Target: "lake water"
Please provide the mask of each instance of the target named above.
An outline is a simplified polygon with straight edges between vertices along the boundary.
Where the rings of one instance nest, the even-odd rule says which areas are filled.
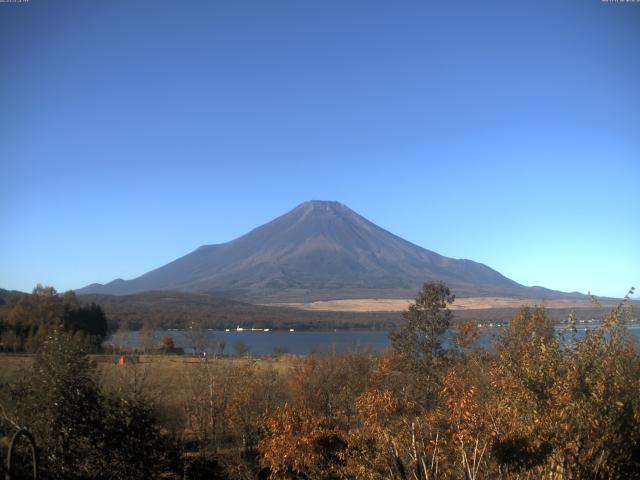
[[[205,350],[212,351],[216,342],[224,342],[224,354],[231,355],[236,353],[236,343],[241,342],[248,348],[248,352],[254,355],[270,355],[279,350],[292,354],[302,355],[315,352],[319,353],[331,351],[342,352],[352,350],[359,351],[369,349],[376,351],[382,350],[390,344],[388,333],[384,331],[284,331],[273,330],[267,332],[261,331],[220,331],[206,330]],[[173,338],[176,346],[183,348],[186,353],[193,353],[193,344],[186,332],[179,330],[157,330],[155,334],[155,344],[162,336],[169,336]],[[115,338],[111,337],[104,343],[109,344],[123,344],[130,347],[139,346],[139,332],[130,332],[123,338]],[[495,337],[501,333],[504,329],[494,327],[484,330],[478,342],[481,346],[490,348]],[[632,324],[627,327],[632,335],[640,342],[640,325]],[[586,326],[578,326],[578,338],[585,336],[586,330],[597,328],[596,324],[590,324]],[[559,332],[564,327],[556,327]]]

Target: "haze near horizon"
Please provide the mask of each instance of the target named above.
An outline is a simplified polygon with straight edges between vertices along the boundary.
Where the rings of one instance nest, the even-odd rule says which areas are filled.
[[[640,5],[599,2],[408,2],[398,6],[382,2],[263,3],[253,2],[32,2],[0,4],[0,41],[7,47],[0,57],[0,160],[4,180],[0,195],[0,288],[30,291],[37,282],[64,290],[138,276],[202,245],[227,242],[311,199],[337,200],[393,234],[445,256],[480,261],[522,285],[619,297],[640,280],[640,227],[635,210],[640,199],[640,60],[633,46],[640,42]]]

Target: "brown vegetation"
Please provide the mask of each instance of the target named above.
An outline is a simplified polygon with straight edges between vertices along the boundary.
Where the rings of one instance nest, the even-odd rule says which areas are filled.
[[[164,292],[156,291],[130,295],[117,296],[111,295],[81,295],[79,298],[86,302],[95,302],[103,307],[109,320],[110,329],[115,330],[119,325],[126,323],[134,330],[140,329],[145,323],[155,329],[178,328],[188,328],[195,323],[201,328],[221,329],[238,326],[244,327],[293,329],[352,328],[383,329],[392,328],[400,314],[387,312],[377,313],[343,312],[315,312],[286,307],[255,305],[204,295],[179,292]]]
[[[19,352],[34,352],[40,349],[44,340],[53,329],[60,329],[69,333],[85,343],[90,350],[98,351],[107,332],[107,322],[105,314],[101,307],[95,303],[81,304],[72,290],[61,295],[52,287],[44,287],[38,284],[30,295],[12,295],[5,303],[0,306],[0,351]]]
[[[67,336],[47,336],[46,349],[35,357],[4,357],[0,382],[0,435],[8,436],[19,425],[25,425],[36,435],[50,478],[390,479],[535,479],[640,479],[640,356],[623,324],[631,314],[626,301],[611,312],[599,328],[578,341],[572,321],[559,339],[544,308],[521,308],[491,352],[476,346],[478,333],[472,321],[457,325],[456,350],[443,350],[440,339],[451,318],[447,308],[452,299],[444,284],[426,286],[406,314],[404,326],[393,338],[393,347],[380,355],[368,352],[257,359],[202,359],[195,357],[143,356],[120,367],[114,363],[91,364]],[[147,462],[132,454],[140,448],[150,449]],[[129,439],[119,438],[119,431],[129,432]]]
[[[402,312],[412,304],[413,300],[400,298],[363,298],[359,299],[328,300],[303,303],[287,303],[265,304],[271,306],[291,307],[302,310],[315,311],[350,312]],[[524,304],[535,304],[541,301],[533,298],[499,297],[465,297],[457,298],[455,304],[451,305],[451,310],[482,310],[489,309],[518,308]],[[568,299],[560,299],[554,298],[543,302],[546,309],[590,309],[594,306],[589,298],[579,299],[574,298]],[[615,307],[615,303],[607,302],[602,305]]]

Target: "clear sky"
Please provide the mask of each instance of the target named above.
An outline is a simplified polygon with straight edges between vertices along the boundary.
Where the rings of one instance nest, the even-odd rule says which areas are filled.
[[[337,200],[401,237],[444,255],[481,261],[522,284],[620,297],[631,285],[640,286],[640,3],[607,3],[600,0],[418,1],[231,1],[31,0],[25,3],[0,3],[0,287],[30,291],[38,281],[64,290],[114,279],[135,277],[206,244],[226,242],[310,199]]]

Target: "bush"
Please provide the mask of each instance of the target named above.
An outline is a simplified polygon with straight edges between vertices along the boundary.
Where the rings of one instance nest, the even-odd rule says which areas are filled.
[[[54,329],[45,338],[41,349],[35,357],[30,372],[21,388],[12,389],[21,397],[12,399],[17,406],[16,414],[21,425],[25,425],[34,435],[42,455],[41,478],[50,479],[122,478],[141,479],[155,478],[165,468],[170,451],[169,444],[162,435],[152,410],[140,400],[134,401],[118,397],[106,397],[102,394],[95,376],[94,366],[85,355],[85,345],[66,332]]]

